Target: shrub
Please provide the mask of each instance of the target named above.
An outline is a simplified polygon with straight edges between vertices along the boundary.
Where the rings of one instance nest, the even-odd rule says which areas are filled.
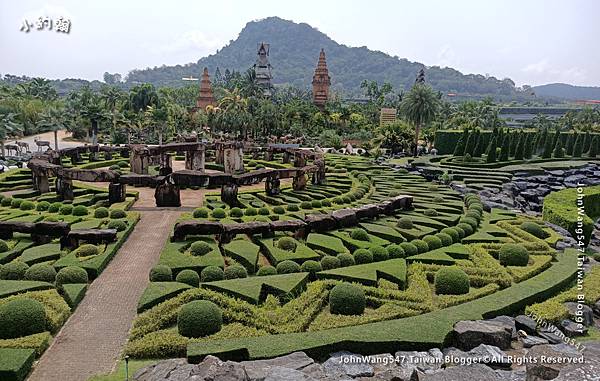
[[[507,266],[527,266],[529,259],[529,254],[527,249],[523,246],[519,244],[505,244],[500,248],[499,255],[499,260],[502,265]]]
[[[280,205],[273,207],[273,212],[276,214],[283,214],[285,213],[285,209],[281,206]]]
[[[220,219],[225,218],[226,214],[225,210],[222,208],[215,208],[212,212],[211,214],[213,218]]]
[[[245,278],[248,276],[247,271],[243,266],[238,264],[234,264],[234,265],[229,266],[225,269],[224,274],[224,279],[230,279]]]
[[[270,210],[266,207],[261,207],[260,209],[259,207],[258,213],[259,215],[266,216],[270,215]]]
[[[281,237],[277,242],[277,247],[280,249],[287,251],[294,252],[296,248],[297,244],[295,240],[291,237]]]
[[[254,216],[258,214],[257,209],[253,207],[249,207],[245,209],[244,214],[247,216]]]
[[[168,282],[172,281],[172,271],[170,267],[165,265],[161,265],[159,264],[152,268],[150,272],[149,278],[151,282]]]
[[[200,277],[196,271],[189,269],[184,269],[178,273],[176,277],[176,281],[179,282],[187,284],[193,287],[198,287],[200,282]]]
[[[389,258],[403,258],[405,257],[405,253],[403,249],[400,245],[396,244],[391,244],[386,247],[387,252]]]
[[[276,267],[278,274],[287,274],[300,272],[301,268],[296,262],[289,260],[285,260],[279,263],[278,263]]]
[[[473,234],[474,230],[474,228],[469,224],[462,222],[460,222],[456,227],[461,229],[464,233],[464,236],[462,237],[467,236]]]
[[[34,281],[41,281],[50,283],[54,283],[56,278],[57,273],[53,266],[43,263],[39,263],[33,265],[25,271],[24,279]]]
[[[21,203],[20,208],[22,210],[31,210],[35,209],[35,203],[31,201],[27,200],[26,200]]]
[[[223,280],[224,278],[224,270],[217,266],[209,266],[204,268],[201,272],[200,276],[200,280],[203,282],[207,282]]]
[[[113,170],[118,170],[120,169],[119,165],[115,164],[112,165],[108,167],[110,168],[108,169]]]
[[[440,233],[434,235],[441,241],[442,246],[450,246],[454,242],[453,238],[449,234],[443,233],[440,232]]]
[[[275,267],[268,265],[260,267],[257,273],[258,276],[264,276],[277,275],[277,271]]]
[[[287,210],[291,212],[295,212],[299,211],[299,208],[297,204],[290,204],[287,206]]]
[[[314,260],[308,260],[301,264],[301,271],[304,272],[308,272],[312,274],[321,271],[321,264],[318,262]]]
[[[341,197],[334,197],[333,199],[333,203],[336,204],[343,204],[344,201],[343,201]]]
[[[437,210],[433,209],[427,209],[423,211],[423,215],[433,217],[438,216],[438,214]]]
[[[117,161],[117,166],[121,168],[125,168],[129,167],[129,163],[126,161],[119,161],[118,163]]]
[[[451,239],[451,241],[455,243],[460,241],[460,233],[454,228],[445,228],[441,230],[440,234],[443,234],[448,235]]]
[[[472,218],[477,221],[480,221],[482,217],[482,213],[475,210],[468,210],[466,214],[465,213],[465,218]]]
[[[446,294],[457,295],[469,293],[469,287],[470,287],[468,275],[463,270],[456,266],[448,266],[446,267],[442,267],[435,275],[434,283],[436,292],[438,294]]]
[[[346,267],[355,265],[355,261],[354,258],[351,254],[347,253],[341,253],[337,255],[336,259],[338,259],[340,267]]]
[[[430,250],[428,243],[425,241],[420,239],[416,239],[409,242],[412,243],[417,249],[418,253],[422,253],[426,252]]]
[[[332,204],[330,200],[326,199],[324,200],[322,200],[321,203],[323,207],[331,207]]]
[[[110,218],[113,219],[118,219],[125,218],[126,216],[126,212],[122,209],[111,209],[110,212]]]
[[[233,207],[229,212],[229,216],[231,217],[238,218],[243,216],[244,214],[244,213],[241,208],[237,207]]]
[[[34,334],[43,332],[47,330],[47,319],[43,304],[36,300],[25,298],[19,298],[7,302],[0,306],[0,339],[12,339],[27,336]]]
[[[328,255],[325,255],[321,260],[321,266],[323,270],[329,270],[333,269],[338,268],[341,266],[341,260],[336,257]]]
[[[2,253],[8,251],[9,248],[7,242],[1,239],[0,240],[0,253]]]
[[[222,313],[219,307],[212,302],[204,300],[196,300],[182,306],[177,317],[177,325],[179,334],[185,337],[196,338],[210,335],[220,331],[223,323]]]
[[[62,207],[62,203],[58,202],[55,202],[51,204],[48,209],[48,212],[55,213],[59,212],[60,208]]]
[[[523,222],[520,226],[521,229],[533,235],[538,238],[543,239],[547,238],[548,237],[548,233],[544,231],[542,227],[538,224],[534,222],[525,221],[527,222]]]
[[[98,247],[92,244],[84,244],[80,246],[75,250],[74,250],[76,258],[77,257],[85,257],[97,255],[99,251]]]
[[[5,280],[22,280],[25,274],[29,267],[26,263],[21,261],[17,260],[4,265],[0,269],[0,279]]]
[[[445,199],[441,196],[436,196],[432,198],[432,200],[434,203],[438,203],[438,204],[443,202],[444,200]]]
[[[97,218],[107,218],[109,215],[109,211],[107,208],[103,207],[98,207],[100,208],[96,208],[94,212],[94,217]]]
[[[196,218],[208,218],[209,214],[209,210],[206,208],[195,208],[193,212],[193,217]]]
[[[206,254],[212,251],[213,249],[211,245],[204,241],[198,240],[200,241],[196,241],[191,244],[189,250],[192,255],[197,256],[201,256]]]
[[[21,204],[23,201],[22,199],[16,198],[12,198],[10,204],[11,208],[20,208]]]
[[[442,247],[442,243],[441,239],[434,235],[428,235],[423,238],[423,241],[425,241],[429,249],[430,250],[434,250]]]
[[[369,237],[367,232],[364,229],[360,228],[356,228],[351,231],[350,235],[352,239],[363,241],[369,241]]]
[[[44,219],[44,221],[51,222],[57,222],[59,221],[57,217],[55,216],[46,216]]]
[[[429,186],[428,184],[427,190],[430,191],[438,191],[439,189],[438,185],[434,184],[430,184]]]
[[[311,202],[311,206],[314,208],[320,208],[322,206],[321,201],[317,200],[312,200]]]
[[[472,217],[462,217],[459,222],[461,223],[465,223],[471,226],[474,232],[476,230],[479,224],[479,221],[476,219]]]
[[[50,206],[50,203],[47,201],[41,201],[36,204],[36,210],[39,211],[47,211]]]
[[[402,242],[404,243],[400,243],[400,246],[404,251],[405,256],[407,257],[411,256],[416,255],[419,253],[417,246],[412,243],[408,242]]]
[[[12,198],[8,197],[4,197],[0,202],[0,205],[7,207],[7,206],[11,206],[12,202]]]
[[[64,215],[69,215],[71,214],[73,210],[73,206],[68,204],[64,204],[60,207],[59,212],[59,214]]]
[[[366,306],[366,300],[364,292],[361,287],[348,283],[340,283],[334,287],[330,292],[329,301],[330,312],[333,314],[344,315],[362,315]]]
[[[466,236],[465,230],[458,226],[455,226],[449,229],[452,229],[457,233],[459,237],[459,241]]]
[[[86,206],[82,205],[78,205],[74,207],[72,212],[74,216],[83,216],[88,215],[88,210]]]
[[[356,264],[362,264],[369,263],[373,262],[373,255],[369,250],[365,249],[357,249],[353,254]]]
[[[373,259],[374,262],[383,261],[389,259],[389,255],[387,250],[384,247],[380,246],[373,246],[369,248],[370,253],[371,252]]]
[[[397,222],[397,227],[404,229],[412,229],[414,226],[412,220],[408,217],[401,217]]]
[[[87,272],[83,268],[75,266],[69,266],[63,268],[59,270],[56,276],[56,286],[60,288],[63,284],[84,283],[88,283],[89,278]]]
[[[303,201],[302,203],[301,201],[300,208],[303,209],[312,209],[312,205],[311,202],[307,201]]]
[[[123,231],[127,229],[127,225],[125,221],[123,220],[112,220],[108,223],[107,228],[110,229],[114,229],[118,231],[118,232]]]

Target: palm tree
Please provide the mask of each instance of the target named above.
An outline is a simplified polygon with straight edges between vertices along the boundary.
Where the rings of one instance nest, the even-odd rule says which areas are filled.
[[[23,126],[16,118],[16,114],[12,113],[8,113],[0,116],[0,151],[2,156],[5,156],[5,152],[4,141],[8,138],[18,135],[23,131]]]
[[[164,130],[166,126],[169,116],[167,108],[163,105],[159,106],[148,106],[144,114],[144,116],[148,124],[157,132],[159,139],[159,145],[162,145],[163,139]]]
[[[113,135],[116,129],[117,119],[117,115],[116,108],[119,103],[123,98],[123,93],[118,87],[114,86],[106,86],[101,89],[101,93],[100,97],[104,102],[105,107],[109,110],[111,114],[112,124],[112,130],[111,132]]]
[[[59,130],[66,129],[67,122],[64,110],[51,106],[46,109],[42,114],[41,119],[38,124],[38,128],[42,131],[53,131],[54,134],[55,150],[58,150],[58,138],[57,134]]]
[[[414,125],[415,129],[414,150],[414,156],[417,157],[417,150],[420,131],[421,127],[434,119],[440,102],[438,95],[430,86],[420,83],[416,83],[404,97],[401,103],[400,108],[402,113],[407,120]]]

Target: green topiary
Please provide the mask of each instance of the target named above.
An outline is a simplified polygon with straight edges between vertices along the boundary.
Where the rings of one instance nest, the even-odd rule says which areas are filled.
[[[419,253],[417,246],[412,243],[408,242],[404,242],[400,244],[400,246],[404,251],[405,256],[407,257],[411,256],[416,255]]]
[[[42,263],[38,263],[31,266],[25,273],[24,277],[26,280],[37,281],[41,281],[50,283],[54,283],[57,275],[57,273],[53,266],[46,264]]]
[[[353,254],[356,264],[362,264],[369,263],[373,262],[373,255],[369,250],[365,249],[357,249]]]
[[[338,268],[341,266],[341,260],[336,257],[328,255],[325,255],[321,260],[321,266],[323,270],[329,270],[333,269]]]
[[[172,281],[172,271],[170,267],[166,265],[160,265],[160,264],[153,267],[150,272],[149,279],[152,282],[168,282]]]
[[[312,205],[311,202],[307,201],[303,201],[302,203],[301,201],[300,208],[303,209],[312,209]]]
[[[423,253],[429,251],[430,249],[427,242],[423,240],[419,239],[415,239],[410,242],[411,243],[417,248],[418,252],[419,253]]]
[[[110,168],[108,169],[113,170],[118,170],[120,169],[119,165],[115,164],[112,165],[108,167]]]
[[[191,244],[189,250],[192,255],[197,256],[201,256],[207,254],[213,250],[212,246],[208,243],[204,241],[200,240],[196,241]]]
[[[209,214],[209,210],[206,208],[195,208],[193,212],[193,217],[196,218],[208,218]]]
[[[200,276],[200,280],[203,282],[207,282],[223,280],[224,278],[224,270],[217,266],[208,266],[202,270]]]
[[[277,271],[275,267],[268,265],[260,267],[257,273],[258,276],[264,276],[277,275]]]
[[[176,279],[177,282],[184,283],[189,285],[193,287],[198,287],[200,282],[200,277],[196,271],[189,269],[184,269],[177,274]]]
[[[461,237],[460,237],[459,233],[456,229],[452,228],[445,228],[441,230],[440,234],[444,234],[447,235],[451,238],[451,242],[455,243],[459,242]]]
[[[434,235],[441,241],[442,246],[450,246],[454,242],[452,236],[448,235],[450,234],[442,233],[441,232]]]
[[[459,236],[459,240],[458,242],[460,242],[460,240],[466,236],[466,235],[465,231],[461,228],[457,226],[453,226],[455,227],[449,228],[455,231],[458,235]],[[469,227],[470,229],[470,226]]]
[[[245,278],[248,276],[247,271],[243,266],[238,264],[234,264],[234,265],[229,266],[225,269],[224,274],[224,278],[226,279],[230,279]]]
[[[94,217],[97,218],[107,218],[109,215],[109,210],[105,207],[99,207],[95,209],[94,213]]]
[[[336,259],[338,259],[340,267],[346,267],[355,265],[355,261],[354,258],[351,254],[347,253],[341,253],[337,255]]]
[[[322,206],[321,201],[319,200],[312,200],[311,202],[311,206],[314,208],[321,208]]]
[[[443,202],[444,200],[445,199],[441,196],[436,196],[432,198],[432,202],[437,203],[438,203],[438,204]]]
[[[314,274],[322,270],[321,264],[318,262],[314,260],[308,260],[301,264],[301,271],[304,272],[308,272],[312,274]]]
[[[237,207],[235,207],[230,209],[229,214],[230,217],[239,218],[243,216],[244,214],[244,213],[241,208]]]
[[[270,210],[266,207],[262,207],[258,209],[258,214],[264,216],[270,215]]]
[[[397,227],[404,229],[412,229],[414,226],[412,220],[408,217],[401,217],[397,222]]]
[[[283,214],[285,213],[285,209],[281,206],[280,205],[273,207],[273,212],[276,214]]]
[[[211,214],[213,218],[220,219],[224,218],[226,217],[226,213],[224,209],[220,208],[215,208],[212,212]]]
[[[322,200],[321,203],[323,207],[331,207],[332,204],[330,200],[326,199],[324,200]]]
[[[291,212],[295,212],[299,211],[299,208],[297,204],[290,204],[287,206],[287,210]]]
[[[55,213],[59,212],[60,208],[62,207],[62,203],[58,202],[55,202],[51,204],[48,209],[48,212]]]
[[[428,184],[427,190],[430,191],[438,191],[439,189],[438,185],[434,184],[430,184],[429,186]]]
[[[64,215],[69,215],[71,214],[73,210],[73,206],[68,204],[64,205],[62,205],[59,210],[59,214]]]
[[[76,257],[87,257],[96,255],[100,252],[99,251],[98,247],[92,244],[84,244],[75,249],[74,252]]]
[[[88,208],[83,205],[78,205],[73,208],[72,214],[75,216],[83,216],[88,215]]]
[[[329,306],[331,314],[348,315],[362,315],[366,307],[366,300],[364,292],[360,286],[348,283],[340,283],[334,287],[330,292],[329,299]]]
[[[476,219],[472,217],[464,217],[459,220],[459,223],[465,223],[471,226],[474,232],[476,230],[479,224],[479,221]]]
[[[6,264],[0,268],[0,279],[5,280],[22,280],[25,274],[29,267],[26,263],[16,260]]]
[[[110,212],[110,218],[113,219],[121,219],[126,217],[126,212],[122,209],[111,209]]]
[[[439,213],[434,209],[427,209],[423,211],[423,214],[426,216],[433,217],[438,216]]]
[[[538,238],[543,239],[547,238],[549,235],[540,225],[534,222],[526,221],[527,222],[523,222],[520,226],[521,229],[533,235]]]
[[[0,253],[1,253],[5,252],[9,250],[9,246],[8,246],[7,242],[1,239],[0,240]]]
[[[474,230],[474,228],[469,224],[462,222],[461,222],[455,226],[463,230],[464,234],[464,236],[467,236],[473,234]]]
[[[519,244],[504,244],[499,251],[499,260],[502,265],[507,266],[526,266],[529,261],[529,254],[527,249],[523,246]]]
[[[20,208],[20,206],[23,201],[22,199],[16,198],[12,198],[10,204],[11,208]]]
[[[373,259],[374,262],[383,261],[389,259],[389,255],[387,250],[384,247],[380,246],[371,246],[369,249],[372,255]]]
[[[12,339],[27,336],[34,334],[43,332],[47,330],[47,319],[43,304],[36,300],[25,298],[19,298],[7,302],[0,306],[0,339]]]
[[[5,207],[10,206],[11,206],[12,202],[12,198],[10,197],[5,197],[0,200],[0,205]]]
[[[245,209],[244,214],[247,216],[254,216],[258,214],[257,209],[253,207],[249,207]]]
[[[177,318],[177,325],[179,334],[185,337],[196,338],[207,336],[219,332],[221,329],[223,322],[222,312],[218,306],[212,302],[204,300],[197,300],[186,304],[180,308]]]
[[[296,250],[297,244],[294,238],[290,237],[281,237],[277,242],[277,247],[280,249],[287,251],[293,252]]]
[[[119,161],[118,163],[117,161],[117,166],[121,168],[125,168],[129,167],[129,163],[126,161]]]
[[[35,203],[31,201],[27,200],[25,200],[21,203],[20,208],[22,210],[31,210],[35,209]]]
[[[88,283],[89,280],[87,272],[83,268],[75,266],[69,266],[63,268],[59,270],[56,276],[56,286],[60,287],[64,284],[84,283]]]
[[[438,294],[446,294],[457,295],[469,293],[470,284],[468,275],[460,268],[456,266],[450,266],[446,267],[442,267],[435,275],[434,283],[436,292]]]
[[[108,223],[107,228],[110,229],[114,229],[118,231],[118,232],[123,231],[127,229],[127,223],[123,220],[112,220]]]
[[[395,244],[391,244],[386,247],[386,249],[388,253],[389,258],[404,258],[405,254],[404,250],[401,245]]]
[[[44,219],[44,221],[51,222],[57,222],[60,220],[55,216],[46,216]]]
[[[278,263],[276,267],[278,274],[287,274],[300,272],[301,268],[296,262],[289,260],[285,260],[283,261]]]
[[[353,229],[350,233],[351,238],[362,241],[369,241],[369,237],[367,232],[364,229],[360,228],[355,228],[357,229]]]
[[[425,241],[427,245],[429,250],[434,250],[442,247],[442,240],[434,235],[428,235],[423,238],[423,241]]]

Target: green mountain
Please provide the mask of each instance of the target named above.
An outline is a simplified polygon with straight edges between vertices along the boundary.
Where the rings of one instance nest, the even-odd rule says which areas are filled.
[[[561,83],[555,83],[543,85],[533,87],[535,94],[542,97],[552,97],[573,100],[600,100],[600,87],[591,87],[577,86]]]
[[[226,69],[240,71],[244,71],[253,65],[256,59],[257,43],[266,42],[270,44],[270,62],[272,66],[275,85],[290,84],[309,88],[317,61],[320,49],[325,48],[327,63],[332,79],[332,86],[335,91],[343,92],[345,96],[361,96],[360,84],[365,79],[391,83],[397,89],[408,89],[414,82],[417,72],[425,65],[402,58],[394,57],[382,52],[370,50],[366,47],[350,47],[339,44],[323,33],[305,23],[296,23],[275,17],[271,17],[262,20],[249,22],[242,30],[237,39],[232,41],[216,53],[200,59],[197,63],[192,63],[184,65],[166,66],[131,71],[125,80],[129,83],[149,82],[157,85],[180,86],[184,83],[180,79],[191,75],[198,77],[205,66],[212,75],[218,67],[222,74]],[[514,99],[520,95],[510,79],[499,80],[493,77],[469,74],[465,75],[451,68],[430,67],[425,69],[427,81],[437,90],[447,93],[455,93],[461,96],[493,96],[498,99]]]

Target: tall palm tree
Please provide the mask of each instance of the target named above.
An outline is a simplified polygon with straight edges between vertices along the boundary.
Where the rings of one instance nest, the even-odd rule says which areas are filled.
[[[19,122],[14,113],[8,113],[0,116],[0,152],[2,156],[5,156],[5,152],[4,141],[9,138],[20,134],[23,130],[23,125]]]
[[[431,122],[435,117],[440,101],[437,93],[429,86],[422,83],[416,83],[407,94],[406,93],[400,105],[401,112],[404,116],[415,128],[414,151],[414,157],[417,157],[417,150],[420,131],[421,127],[426,124]]]
[[[158,135],[159,139],[159,145],[162,145],[164,132],[169,116],[167,108],[163,105],[158,106],[148,106],[144,114],[144,116],[148,124],[155,130]]]
[[[114,86],[106,86],[101,89],[100,97],[104,102],[104,104],[107,110],[109,110],[111,114],[112,128],[111,132],[113,135],[116,129],[117,121],[117,106],[123,98],[124,94],[118,87]]]
[[[43,131],[53,131],[54,134],[55,150],[58,150],[58,131],[66,128],[67,122],[64,110],[51,106],[46,109],[41,115],[41,119],[38,124],[38,128]]]

